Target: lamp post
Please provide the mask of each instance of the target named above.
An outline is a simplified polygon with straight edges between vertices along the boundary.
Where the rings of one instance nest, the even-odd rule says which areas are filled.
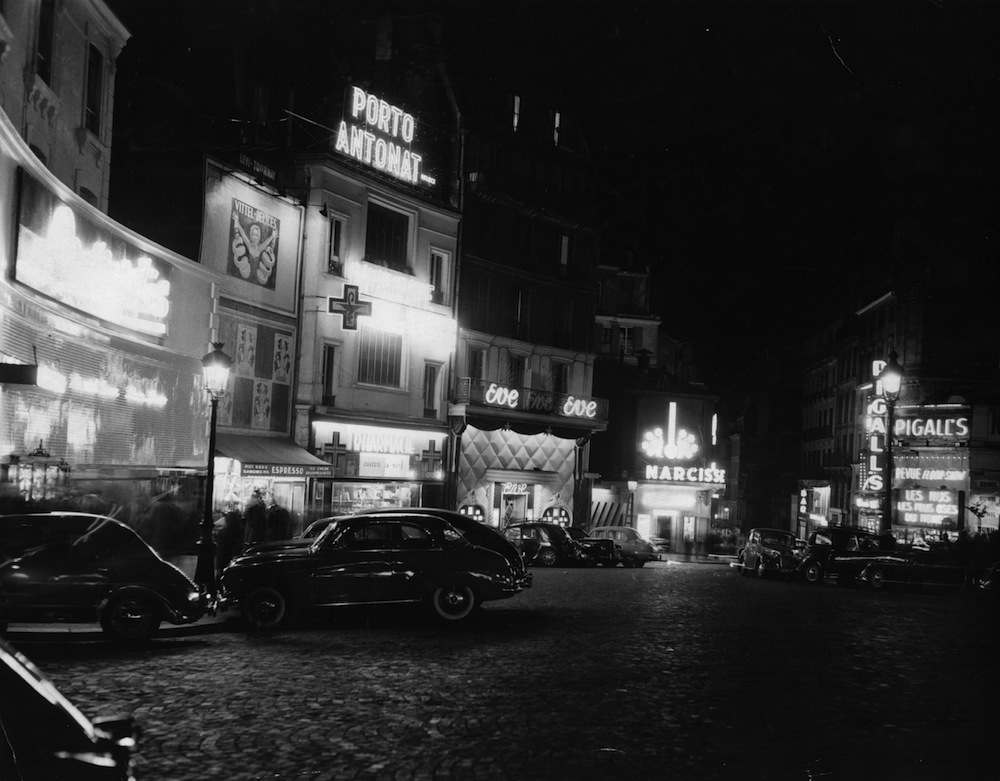
[[[215,590],[215,565],[213,531],[214,521],[212,515],[214,483],[214,464],[218,400],[225,393],[232,364],[232,358],[222,351],[223,342],[212,343],[213,350],[202,357],[203,376],[205,387],[210,396],[210,419],[208,453],[203,517],[201,523],[195,581],[198,585],[212,594]]]
[[[888,362],[878,376],[886,401],[887,411],[886,442],[886,464],[883,505],[880,526],[880,533],[886,533],[891,532],[892,524],[892,488],[894,472],[893,455],[894,421],[894,414],[895,404],[899,394],[903,372],[902,366],[898,362],[897,354],[893,349],[890,354]]]

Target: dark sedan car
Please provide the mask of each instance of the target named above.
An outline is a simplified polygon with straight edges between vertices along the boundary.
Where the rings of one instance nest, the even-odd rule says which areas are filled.
[[[964,588],[966,577],[965,568],[949,550],[924,550],[912,548],[908,550],[897,550],[895,553],[874,557],[865,564],[859,575],[859,581],[877,590],[890,585],[921,588],[949,587],[954,588]]]
[[[786,530],[762,527],[751,529],[747,541],[737,561],[742,574],[754,573],[759,577],[770,575],[791,575],[797,571],[799,561],[797,555],[804,545],[803,541],[799,539],[791,532]]]
[[[531,587],[532,575],[526,571],[524,561],[517,548],[508,541],[495,527],[489,526],[457,511],[440,508],[418,507],[410,508],[388,508],[365,511],[363,515],[375,515],[385,513],[406,512],[412,514],[426,515],[443,520],[460,532],[470,543],[499,553],[511,564],[522,586]],[[314,539],[332,522],[348,516],[334,516],[317,520],[307,526],[298,541]]]
[[[586,564],[587,559],[582,545],[571,536],[567,529],[557,524],[546,522],[528,522],[508,526],[504,531],[504,536],[519,550],[526,564],[548,567],[555,566],[576,566]]]
[[[589,536],[584,530],[577,527],[566,527],[566,531],[582,547],[586,562],[595,566],[616,567],[621,560],[621,551],[612,539]]]
[[[191,623],[205,614],[206,600],[192,581],[174,566],[161,559],[132,529],[110,518],[92,514],[59,512],[0,516],[0,537],[6,540],[0,565],[0,626],[10,622],[99,622],[106,634],[119,642],[140,642],[149,639],[163,620],[176,624]]]
[[[220,576],[222,606],[240,607],[249,625],[257,630],[275,628],[288,616],[304,610],[337,606],[426,603],[440,619],[452,622],[467,618],[482,602],[512,597],[524,587],[514,566],[499,553],[473,544],[448,522],[434,515],[403,510],[347,516],[333,520],[308,546],[255,546],[234,559]]]
[[[798,573],[807,583],[816,584],[829,577],[844,585],[855,584],[863,568],[875,557],[894,551],[896,541],[889,535],[880,535],[861,528],[841,526],[826,528],[812,532],[799,558]]]
[[[138,733],[130,716],[89,720],[50,683],[30,661],[1,639],[0,641],[0,778],[23,781],[49,781],[53,779],[72,779],[76,781],[132,781],[131,758]]]

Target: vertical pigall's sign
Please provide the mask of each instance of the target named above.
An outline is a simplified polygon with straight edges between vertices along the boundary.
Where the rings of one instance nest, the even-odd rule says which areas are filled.
[[[866,401],[865,428],[867,439],[867,446],[862,449],[862,460],[859,473],[861,477],[860,490],[865,491],[878,492],[884,490],[886,478],[885,471],[886,465],[887,419],[888,411],[887,404],[881,381],[877,379],[886,364],[884,360],[874,360],[872,364],[873,388]]]

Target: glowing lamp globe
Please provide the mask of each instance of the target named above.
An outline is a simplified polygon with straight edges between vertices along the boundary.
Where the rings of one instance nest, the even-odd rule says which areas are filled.
[[[221,350],[223,343],[213,343],[213,350],[202,357],[203,377],[206,390],[216,399],[225,392],[233,360]]]
[[[882,385],[882,388],[887,398],[894,398],[899,395],[903,371],[901,365],[898,363],[896,351],[890,353],[889,359],[878,378]]]

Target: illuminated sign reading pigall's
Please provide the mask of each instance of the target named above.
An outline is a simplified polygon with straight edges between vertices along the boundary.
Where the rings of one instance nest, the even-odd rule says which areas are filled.
[[[411,149],[415,134],[416,123],[413,115],[355,85],[351,90],[349,118],[341,121],[335,143],[335,150],[378,170],[410,184],[434,185],[437,180],[420,170],[424,157]]]

